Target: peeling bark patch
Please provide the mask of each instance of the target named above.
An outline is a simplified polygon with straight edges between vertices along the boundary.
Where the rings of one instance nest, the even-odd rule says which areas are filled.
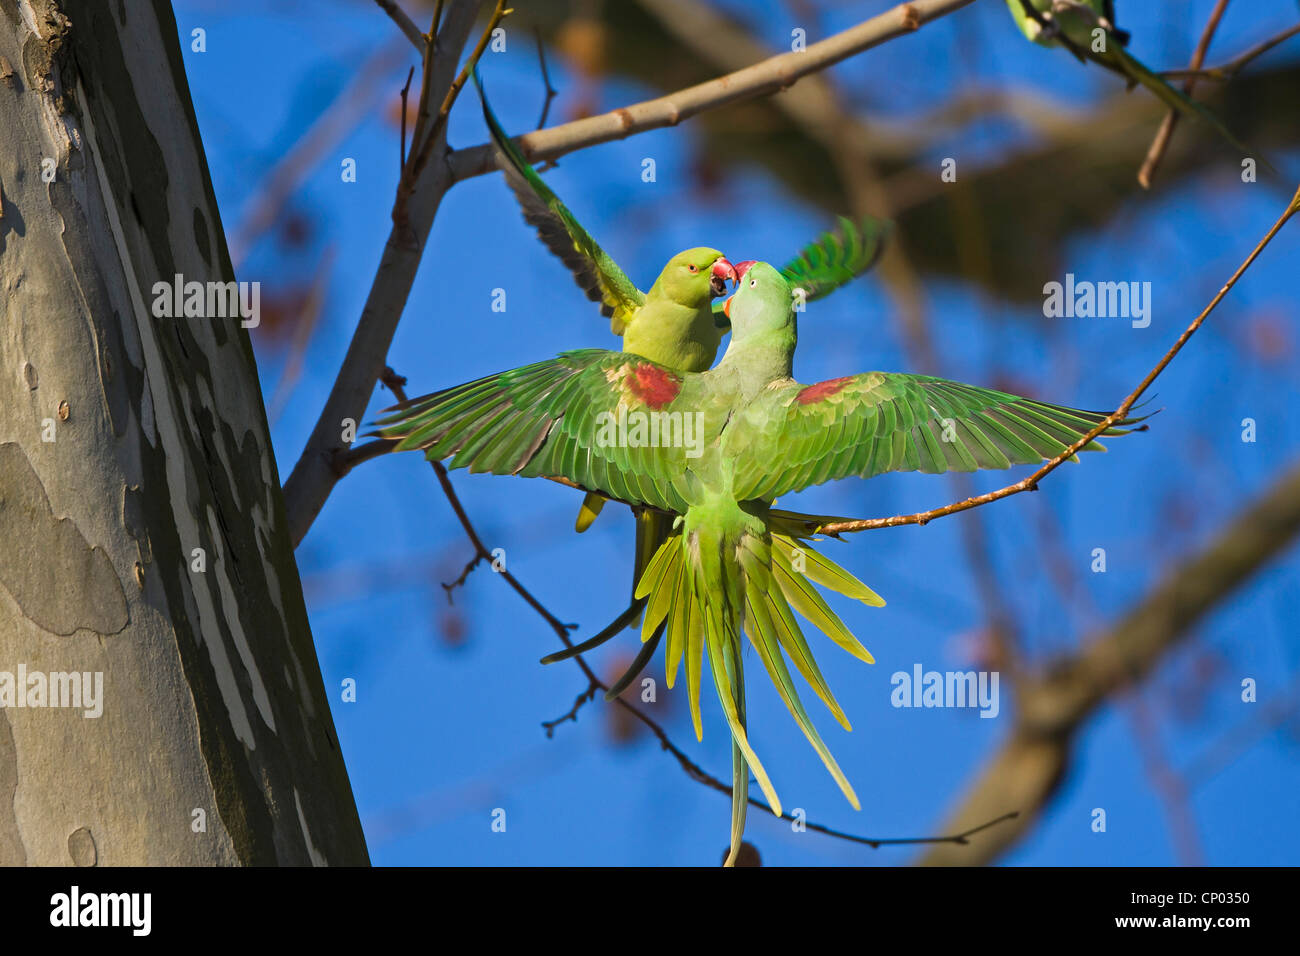
[[[11,728],[4,709],[0,707],[0,866],[21,866],[27,863],[25,849],[22,843],[14,809],[14,803],[18,782],[17,754]]]
[[[141,564],[152,562],[152,542],[148,531],[144,499],[139,486],[124,486],[122,513],[123,528],[136,540]]]
[[[0,541],[7,543],[0,550],[0,582],[29,619],[47,631],[66,636],[84,628],[104,635],[121,632],[129,620],[124,592],[105,550],[90,545],[72,519],[54,517],[41,481],[17,443],[0,443]],[[32,558],[39,553],[43,557],[39,563]]]
[[[68,838],[68,852],[74,866],[82,867],[94,867],[97,863],[97,848],[90,830],[83,826],[72,832]]]
[[[327,866],[328,862],[324,856],[318,849],[312,840],[304,813],[300,795],[296,786],[293,790],[295,805],[301,830],[306,848],[313,865],[319,867]]]

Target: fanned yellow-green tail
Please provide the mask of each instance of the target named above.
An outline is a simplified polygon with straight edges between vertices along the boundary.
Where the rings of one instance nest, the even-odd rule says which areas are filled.
[[[873,607],[885,602],[861,581],[811,548],[806,541],[781,532],[771,533],[769,516],[728,500],[689,510],[653,556],[634,594],[647,602],[641,634],[645,643],[666,627],[666,682],[671,690],[684,660],[691,717],[697,738],[702,738],[699,693],[705,651],[722,708],[733,737],[733,792],[731,843],[726,865],[734,865],[744,830],[750,769],[774,814],[781,815],[780,800],[747,735],[742,655],[744,633],[757,652],[785,704],[852,806],[860,806],[855,792],[810,719],[786,663],[787,656],[845,729],[852,729],[817,664],[791,608],[856,657],[870,663],[873,659],[809,582],[814,581]]]

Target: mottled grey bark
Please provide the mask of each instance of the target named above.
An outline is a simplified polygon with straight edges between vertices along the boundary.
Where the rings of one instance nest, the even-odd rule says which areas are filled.
[[[83,709],[8,705],[0,710],[0,864],[365,864],[368,858],[308,625],[249,337],[237,318],[154,318],[151,309],[155,282],[233,280],[169,5],[161,0],[0,0],[0,635],[0,701],[5,673],[102,673],[102,715],[88,718]]]

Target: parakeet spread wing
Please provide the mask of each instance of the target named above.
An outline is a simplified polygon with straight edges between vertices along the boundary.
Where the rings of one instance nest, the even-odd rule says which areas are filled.
[[[891,222],[865,216],[859,224],[846,217],[840,216],[837,230],[824,232],[781,268],[780,272],[791,288],[803,290],[802,301],[806,303],[824,297],[871,269],[880,258],[893,227]],[[715,321],[720,328],[729,328],[729,322],[723,314],[723,302],[714,303]]]
[[[380,435],[400,441],[394,450],[423,449],[431,460],[450,458],[449,468],[528,477],[562,477],[581,487],[630,504],[640,504],[680,513],[688,507],[683,492],[692,460],[725,423],[725,416],[706,414],[707,400],[681,393],[694,377],[679,375],[633,354],[591,349],[562,353],[559,357],[490,376],[420,398],[395,408],[378,422]]]
[[[865,218],[858,224],[841,215],[837,231],[824,233],[781,268],[780,273],[793,289],[803,289],[805,303],[821,298],[870,269],[878,260],[892,227],[888,221]]]
[[[1056,456],[1102,421],[1108,414],[1039,402],[1002,392],[926,376],[871,372],[805,386],[795,382],[779,387],[774,404],[744,412],[752,427],[736,428],[727,449],[736,462],[735,489],[736,497],[769,499],[810,486],[850,476],[870,477],[889,471],[943,472],[1006,468],[1015,464],[1032,464]],[[1105,450],[1095,442],[1084,450]],[[1124,434],[1114,427],[1104,434]]]
[[[610,318],[612,331],[620,336],[633,313],[645,302],[645,296],[577,221],[567,208],[530,165],[517,146],[505,133],[488,104],[476,70],[474,76],[491,137],[500,157],[499,161],[507,182],[520,204],[526,222],[535,227],[541,240],[572,272],[578,284],[592,301],[600,302],[602,314]]]

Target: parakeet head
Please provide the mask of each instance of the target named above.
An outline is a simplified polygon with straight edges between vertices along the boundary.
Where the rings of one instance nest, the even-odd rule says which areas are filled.
[[[737,291],[725,302],[724,311],[731,321],[733,341],[755,333],[786,328],[794,324],[794,298],[789,284],[777,269],[765,262],[745,261],[735,267],[737,278]]]
[[[725,280],[736,278],[734,267],[719,250],[703,247],[697,247],[680,252],[669,260],[655,283],[655,288],[673,301],[694,308],[702,307],[714,297],[725,294],[726,290]]]

